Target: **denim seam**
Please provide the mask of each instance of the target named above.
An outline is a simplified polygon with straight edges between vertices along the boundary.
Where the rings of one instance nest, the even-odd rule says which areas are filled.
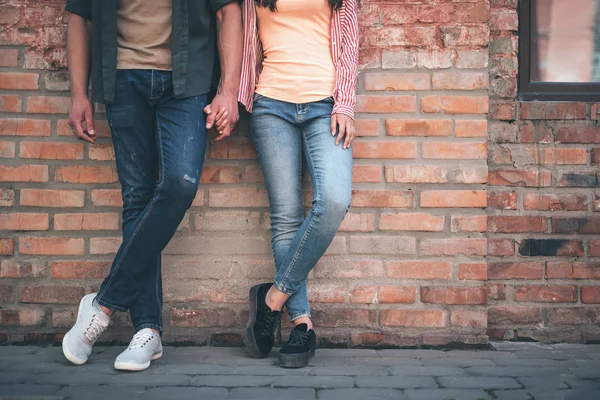
[[[290,316],[290,319],[292,322],[300,318],[305,317],[311,318],[311,314],[308,312],[303,312],[305,313],[296,314],[292,316]]]
[[[155,329],[162,333],[163,331],[162,326],[150,323],[144,323],[134,328],[134,332],[136,333],[145,328]]]
[[[117,306],[107,302],[99,298],[99,294],[98,296],[97,294],[96,299],[100,305],[110,309],[110,310],[115,311],[122,312],[126,312],[127,310],[128,309],[121,306]]]
[[[98,296],[102,298],[111,286],[115,275],[117,274],[121,266],[122,261],[129,249],[137,234],[143,225],[148,216],[152,210],[156,201],[156,196],[153,196],[148,205],[148,209],[147,210],[140,221],[136,229],[131,236],[129,241],[124,249],[122,254],[116,264],[114,273],[109,275],[110,277],[105,288]],[[161,179],[156,188],[158,191],[162,186],[164,174],[162,162],[161,163]],[[162,144],[160,139],[159,142],[159,146],[161,149],[162,154]]]
[[[311,219],[296,251],[292,260],[288,266],[287,271],[283,279],[279,284],[275,283],[277,288],[284,293],[288,295],[291,295],[295,293],[288,290],[286,291],[278,286],[282,286],[284,289],[289,276],[293,269],[308,237],[311,232],[315,218],[314,214],[313,216],[309,216]],[[306,151],[306,156],[308,159],[308,163],[312,166],[312,161],[310,151]],[[315,193],[318,192],[318,187],[317,187],[319,179],[314,179]],[[303,141],[307,147],[305,134],[303,135]],[[315,205],[311,211],[312,214],[317,205]],[[316,178],[316,172],[315,175]]]
[[[160,166],[161,176],[160,181],[156,187],[161,190],[164,180],[165,173],[164,168],[164,153],[162,133],[161,126],[159,122],[159,116],[160,115],[156,114],[155,119],[157,130],[157,140],[159,151],[160,156],[158,161]],[[161,321],[162,313],[162,305],[160,301],[159,294],[159,285],[161,270],[159,270],[156,278],[155,287],[155,291],[157,306],[157,308],[159,311],[158,321]],[[162,329],[159,330],[162,332]]]

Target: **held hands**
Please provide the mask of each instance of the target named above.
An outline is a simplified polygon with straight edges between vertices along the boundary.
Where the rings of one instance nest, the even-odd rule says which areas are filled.
[[[220,93],[215,96],[212,103],[208,105],[204,108],[204,112],[207,114],[206,127],[208,130],[214,126],[220,135],[215,139],[218,141],[222,140],[230,135],[232,130],[239,118],[237,99],[235,95],[229,95]]]
[[[338,136],[336,141],[336,145],[340,144],[343,140],[343,149],[348,149],[350,148],[355,137],[355,123],[353,119],[346,115],[342,114],[333,114],[331,117],[331,130],[332,136]]]
[[[92,105],[89,99],[84,96],[79,97],[73,97],[71,107],[69,118],[69,125],[73,131],[74,135],[80,140],[90,143],[94,143],[96,137],[94,127],[94,123],[92,109]]]

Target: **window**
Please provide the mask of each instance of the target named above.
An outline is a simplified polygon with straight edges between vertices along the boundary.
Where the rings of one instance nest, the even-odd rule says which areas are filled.
[[[537,100],[600,101],[600,0],[521,0],[519,12],[520,33],[519,38],[519,95],[522,100]]]

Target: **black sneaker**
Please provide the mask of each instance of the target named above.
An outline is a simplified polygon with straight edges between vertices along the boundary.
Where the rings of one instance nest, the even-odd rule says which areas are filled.
[[[279,363],[281,367],[288,368],[301,368],[307,366],[310,357],[314,356],[316,347],[316,335],[313,329],[309,330],[307,324],[300,324],[292,330],[289,339],[285,346],[282,347],[279,354]]]
[[[266,304],[266,295],[273,283],[266,283],[254,286],[250,289],[249,302],[249,307],[250,313],[248,322],[245,333],[245,345],[250,355],[255,358],[263,358],[268,356],[272,349],[274,344],[275,331],[280,323],[281,311],[272,311]]]

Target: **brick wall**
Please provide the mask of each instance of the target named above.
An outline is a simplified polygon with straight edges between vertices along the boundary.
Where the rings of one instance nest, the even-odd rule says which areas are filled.
[[[519,111],[531,120],[517,122],[514,88],[514,3],[495,1],[491,15],[487,0],[360,1],[361,53],[357,122],[360,138],[355,145],[353,206],[331,248],[310,277],[310,296],[322,343],[331,346],[406,346],[486,343],[489,337],[539,336],[541,321],[591,323],[595,315],[592,308],[562,311],[579,301],[579,278],[594,277],[593,264],[544,265],[549,258],[523,256],[515,250],[518,242],[531,251],[556,242],[527,242],[523,239],[565,239],[555,260],[570,263],[575,255],[600,256],[600,243],[574,233],[598,229],[598,220],[588,219],[593,201],[593,189],[556,188],[563,182],[595,182],[579,175],[593,172],[588,146],[581,144],[559,145],[560,150],[537,150],[555,147],[555,122],[532,120],[561,112],[583,119],[568,123],[568,127],[589,124],[590,105],[561,106],[531,105]],[[92,146],[74,141],[65,120],[69,105],[65,58],[64,1],[12,0],[0,7],[0,342],[47,342],[56,340],[73,321],[80,296],[97,288],[119,244],[120,197],[107,124],[98,121],[100,140]],[[166,340],[216,344],[240,344],[240,333],[247,318],[246,298],[248,286],[273,277],[266,194],[245,120],[232,139],[210,145],[197,199],[164,256]],[[108,337],[127,338],[129,321],[121,314]],[[533,145],[537,126],[545,126],[554,139],[548,144]],[[600,298],[593,288],[582,288],[582,303]],[[597,137],[576,132],[570,141]],[[536,301],[561,301],[547,309]],[[311,202],[310,186],[307,181],[306,204]],[[543,277],[553,273],[549,289]],[[563,159],[586,165],[563,165]],[[488,194],[488,161],[492,170]],[[529,195],[549,194],[537,201]],[[492,61],[488,68],[488,43]],[[527,187],[508,186],[525,182]],[[96,118],[103,119],[101,106]]]
[[[489,254],[487,258],[489,284],[497,295],[487,308],[490,339],[533,339],[540,340],[595,341],[599,340],[600,304],[600,213],[599,169],[600,159],[600,136],[598,104],[551,102],[520,102],[515,100],[517,81],[517,0],[491,0],[490,82],[488,210]]]

